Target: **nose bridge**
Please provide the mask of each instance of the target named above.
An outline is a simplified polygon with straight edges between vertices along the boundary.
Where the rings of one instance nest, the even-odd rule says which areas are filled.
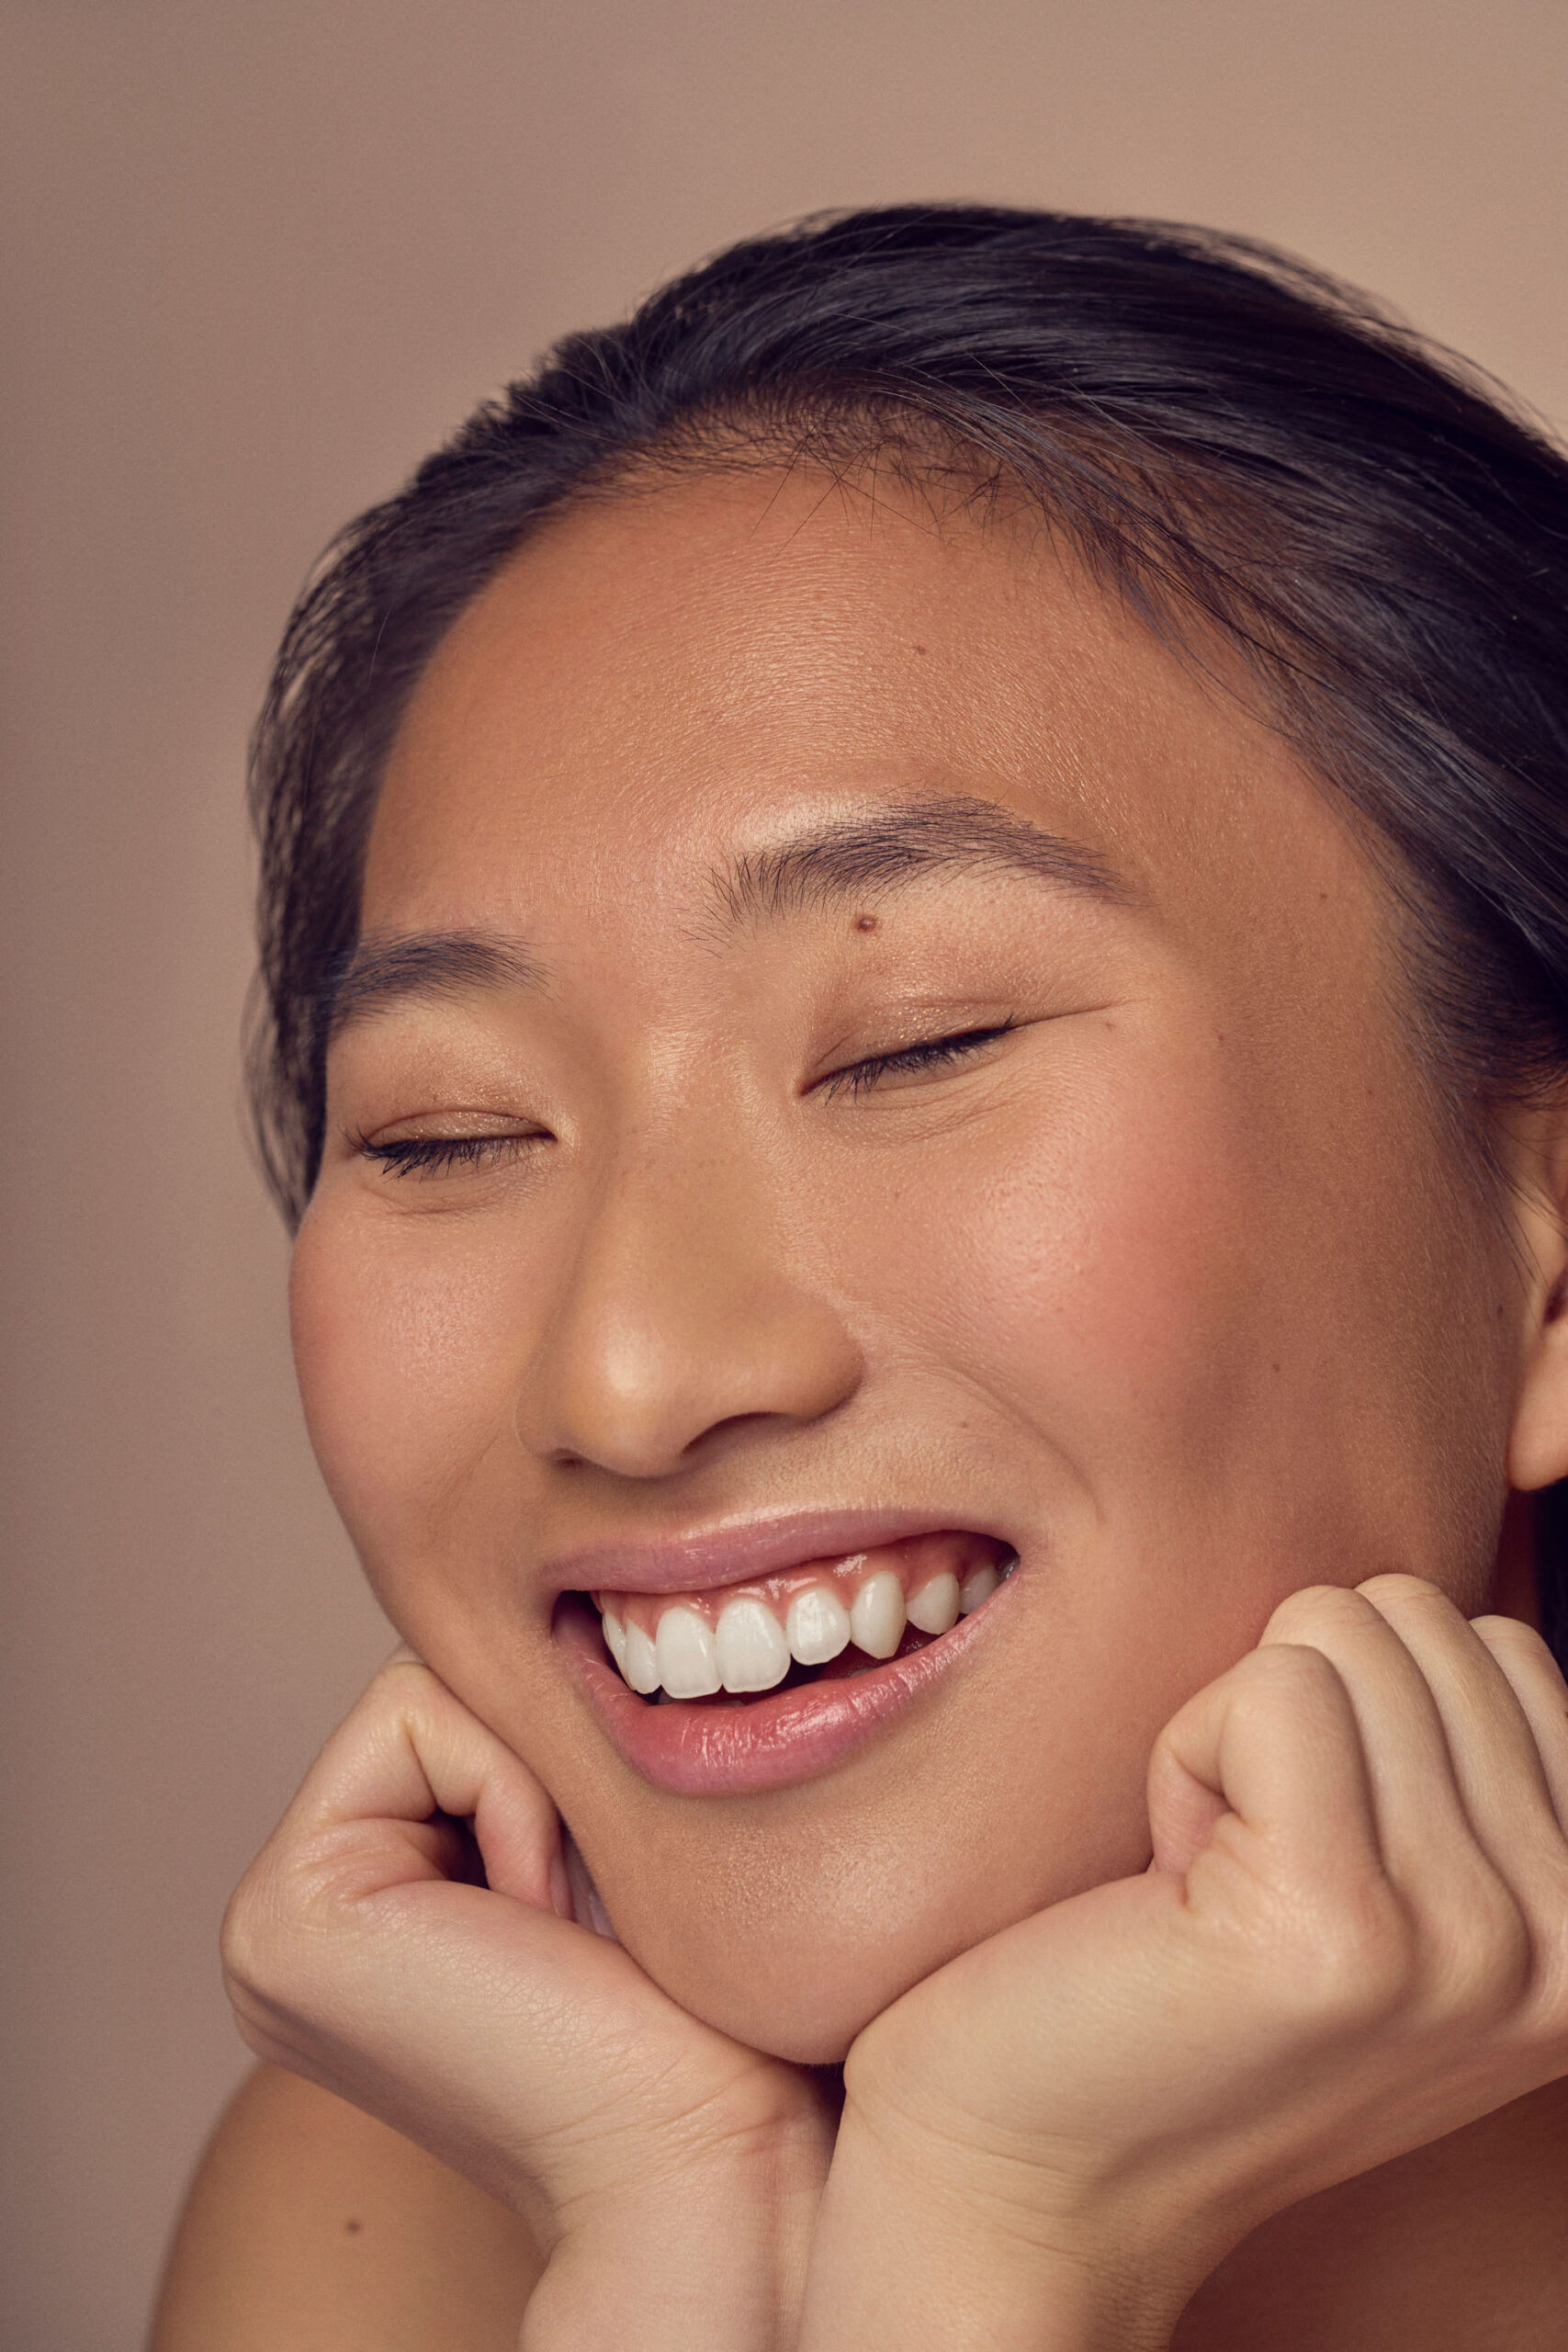
[[[830,1300],[793,1260],[784,1210],[783,1158],[722,1072],[714,1067],[627,1122],[597,1171],[584,1171],[583,1208],[573,1260],[525,1378],[518,1428],[540,1456],[587,1462],[626,1477],[666,1476],[687,1463],[694,1447],[723,1424],[765,1416],[794,1423],[820,1417],[849,1395],[859,1376],[859,1351]]]

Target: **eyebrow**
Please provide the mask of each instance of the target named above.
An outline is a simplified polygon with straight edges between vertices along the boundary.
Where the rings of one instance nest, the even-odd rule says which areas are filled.
[[[1114,901],[1130,896],[1126,884],[1101,855],[980,798],[948,797],[898,805],[820,824],[775,844],[743,854],[715,872],[713,882],[725,928],[880,895],[934,874],[996,870]],[[544,970],[522,941],[482,931],[459,929],[365,936],[328,978],[318,998],[318,1033],[330,1043],[350,1026],[405,1002],[544,986]]]
[[[976,798],[947,797],[905,804],[842,819],[739,857],[714,876],[716,893],[726,923],[772,918],[898,888],[929,875],[990,870],[1045,881],[1060,888],[1121,901],[1130,895],[1126,884],[1098,852],[1036,826],[991,802]]]
[[[472,992],[542,986],[544,973],[521,943],[482,931],[453,930],[362,937],[339,970],[329,976],[318,1000],[319,1032],[329,1043],[352,1023],[367,1020],[402,1001],[439,1000]]]

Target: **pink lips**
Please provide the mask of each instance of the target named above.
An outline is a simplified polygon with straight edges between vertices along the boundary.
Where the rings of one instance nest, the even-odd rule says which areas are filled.
[[[638,1775],[671,1793],[706,1796],[759,1792],[788,1786],[830,1770],[967,1661],[1010,1588],[1005,1583],[989,1601],[940,1639],[853,1675],[823,1678],[752,1699],[647,1702],[628,1689],[605,1656],[596,1615],[583,1603],[559,1612],[556,1629],[587,1700],[611,1743]],[[595,1546],[551,1563],[552,1580],[563,1590],[694,1591],[742,1582],[960,1524],[976,1530],[974,1521],[906,1512],[802,1514],[711,1532],[664,1544]]]

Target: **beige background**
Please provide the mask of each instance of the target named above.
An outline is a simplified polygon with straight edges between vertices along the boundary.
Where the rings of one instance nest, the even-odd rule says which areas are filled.
[[[1373,286],[1567,420],[1568,5],[1544,0],[0,0],[0,160],[5,199],[6,899],[0,942],[17,967],[3,1093],[9,1484],[4,2020],[7,2190],[0,2339],[10,2352],[115,2352],[136,2344],[181,2178],[243,2060],[217,1989],[212,1941],[224,1894],[387,1639],[314,1478],[292,1395],[282,1311],[283,1248],[240,1139],[234,1040],[247,964],[248,854],[238,808],[243,741],[274,639],[308,560],[338,521],[388,487],[466,407],[558,332],[616,311],[661,275],[733,235],[820,204],[947,195],[1168,214],[1263,232]]]

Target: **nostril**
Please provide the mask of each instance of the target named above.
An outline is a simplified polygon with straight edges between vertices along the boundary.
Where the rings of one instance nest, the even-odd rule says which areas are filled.
[[[705,1177],[699,1190],[688,1190],[692,1169],[672,1167],[609,1187],[591,1229],[582,1235],[553,1299],[541,1302],[539,1339],[519,1378],[513,1417],[519,1441],[536,1461],[566,1470],[595,1468],[628,1482],[663,1480],[734,1440],[819,1421],[857,1391],[863,1371],[860,1350],[834,1305],[798,1284],[773,1232],[764,1204],[750,1194],[720,1198]]]

